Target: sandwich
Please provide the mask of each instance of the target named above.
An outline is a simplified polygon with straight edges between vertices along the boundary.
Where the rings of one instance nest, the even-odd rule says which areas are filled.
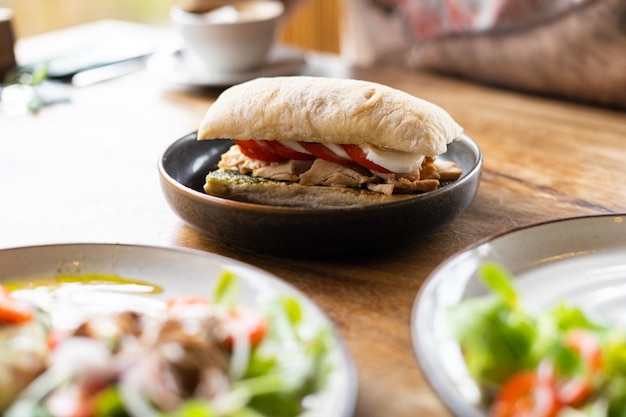
[[[395,201],[431,191],[460,178],[461,168],[453,162],[439,159],[450,143],[461,138],[463,130],[446,111],[430,102],[381,84],[359,80],[301,76],[286,76],[256,79],[227,88],[208,109],[198,130],[198,140],[233,139],[234,145],[222,155],[217,168],[207,174],[204,189],[207,194],[253,203],[316,208],[366,205]]]

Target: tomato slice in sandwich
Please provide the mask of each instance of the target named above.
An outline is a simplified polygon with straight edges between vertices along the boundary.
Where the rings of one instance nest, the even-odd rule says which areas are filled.
[[[234,140],[244,155],[250,158],[268,162],[280,162],[287,159],[277,153],[263,141],[257,141],[253,139],[248,140]]]
[[[265,143],[276,153],[281,156],[288,159],[297,160],[308,160],[315,159],[315,155],[298,151],[291,148],[278,141],[266,141]]]
[[[351,160],[343,157],[337,154],[323,144],[315,143],[299,142],[305,149],[315,156],[324,160],[344,165],[352,162]]]

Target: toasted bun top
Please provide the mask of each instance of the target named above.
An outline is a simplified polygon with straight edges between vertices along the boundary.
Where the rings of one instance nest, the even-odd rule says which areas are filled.
[[[219,138],[281,140],[342,144],[372,144],[382,147],[429,156],[435,156],[445,152],[448,144],[462,135],[463,130],[446,111],[431,103],[390,87],[368,81],[301,76],[259,78],[233,86],[223,92],[208,110],[198,131],[198,139],[214,139]]]

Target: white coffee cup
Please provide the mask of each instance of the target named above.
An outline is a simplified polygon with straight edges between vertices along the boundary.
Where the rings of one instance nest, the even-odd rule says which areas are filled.
[[[206,12],[199,13],[184,10],[180,5],[176,5],[171,8],[170,15],[172,21],[180,34],[189,53],[193,53],[204,65],[209,70],[220,72],[239,72],[251,70],[262,66],[266,61],[270,51],[276,40],[276,35],[280,18],[284,12],[284,6],[282,2],[277,0],[235,0],[231,1],[217,0],[211,0]]]

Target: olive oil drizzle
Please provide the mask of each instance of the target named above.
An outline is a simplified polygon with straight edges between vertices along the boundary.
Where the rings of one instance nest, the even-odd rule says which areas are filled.
[[[163,288],[155,284],[144,281],[126,278],[113,274],[62,274],[60,275],[47,277],[9,281],[3,282],[2,285],[10,291],[35,289],[44,287],[51,291],[58,289],[65,286],[74,285],[97,287],[111,291],[127,293],[158,294],[163,292]]]

